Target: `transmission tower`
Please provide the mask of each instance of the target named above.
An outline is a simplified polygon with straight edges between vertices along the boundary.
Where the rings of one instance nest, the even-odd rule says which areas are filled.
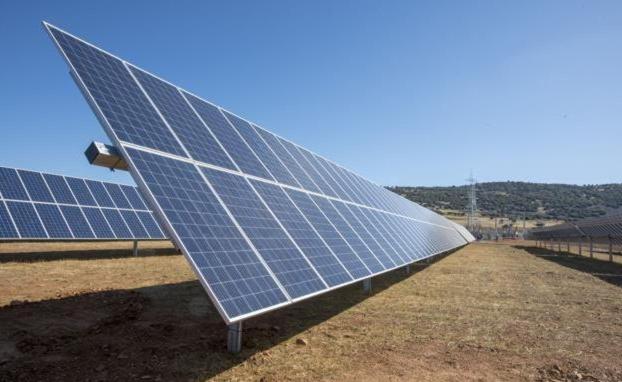
[[[470,176],[466,180],[469,182],[468,193],[467,217],[467,227],[471,232],[475,232],[478,226],[477,215],[476,187],[476,180],[471,172]]]

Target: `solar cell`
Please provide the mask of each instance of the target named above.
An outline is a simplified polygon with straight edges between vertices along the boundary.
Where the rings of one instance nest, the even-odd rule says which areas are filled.
[[[253,186],[258,193],[268,206],[318,272],[329,286],[335,286],[352,280],[352,277],[340,261],[336,258],[334,253],[324,240],[296,207],[280,187],[263,182],[257,181],[252,181]]]
[[[43,226],[35,209],[32,204],[25,202],[7,201],[6,204],[16,226],[19,232],[21,238],[48,238],[47,234]]]
[[[193,159],[230,169],[235,169],[234,165],[211,133],[193,111],[177,88],[135,67],[130,66],[131,71],[181,142]]]
[[[184,93],[186,98],[203,121],[213,133],[237,165],[240,170],[246,173],[267,179],[273,179],[267,170],[254,153],[228,121],[222,113],[219,108],[196,97],[188,93]]]
[[[70,228],[73,233],[75,238],[85,239],[94,238],[95,236],[89,224],[85,218],[80,208],[76,206],[67,206],[61,205],[60,208]]]
[[[10,215],[4,202],[0,200],[0,238],[18,238],[19,236],[12,219]]]
[[[204,173],[239,225],[246,234],[291,297],[296,298],[319,291],[325,288],[325,284],[303,254],[297,247],[243,177],[232,174],[210,169],[203,169]]]
[[[81,43],[73,37],[54,29],[50,29],[53,37],[69,60],[73,63],[73,67],[85,85],[93,99],[120,140],[182,156],[186,156],[179,144],[147,99],[123,63],[119,60],[89,45]]]
[[[247,144],[254,152],[265,166],[278,182],[296,187],[300,186],[291,174],[278,158],[261,138],[255,130],[249,123],[230,113],[224,112],[226,117],[242,137]]]
[[[110,209],[101,209],[104,215],[115,235],[119,239],[130,239],[134,237],[132,233],[129,229],[125,221],[118,210]]]
[[[5,199],[20,200],[29,200],[28,195],[20,179],[16,170],[8,168],[0,167],[0,193]]]
[[[88,187],[91,193],[100,207],[110,207],[114,209],[115,205],[110,196],[101,182],[90,180],[85,180]]]
[[[43,178],[41,174],[35,172],[23,170],[18,170],[19,176],[24,184],[29,195],[32,201],[49,202],[54,202],[52,195]]]
[[[77,204],[77,202],[66,182],[64,177],[56,175],[48,174],[42,174],[53,195],[57,203],[70,204]]]
[[[104,186],[112,199],[116,207],[120,209],[131,209],[132,207],[119,185],[110,183],[104,183]]]
[[[50,238],[67,239],[74,238],[65,220],[58,207],[58,206],[50,204],[34,204],[36,210]]]
[[[231,323],[417,260],[468,243],[452,224],[433,212],[408,201],[317,155],[95,47],[46,23],[48,29],[69,63],[73,74],[113,142],[129,164],[131,173],[166,228],[188,259],[224,319]],[[122,217],[103,211],[114,230],[114,218],[124,220],[131,230],[140,227],[153,236],[158,234],[148,212],[133,212],[137,205],[128,192],[122,197],[121,188],[107,185],[105,189],[121,212]]]
[[[116,237],[107,221],[99,208],[89,207],[83,207],[82,210],[92,230],[97,238],[116,238]],[[136,235],[133,237],[147,237],[143,236]]]
[[[79,204],[85,206],[97,206],[96,202],[85,183],[83,179],[76,178],[70,177],[64,177],[70,188],[78,203]]]
[[[148,210],[148,208],[145,204],[142,198],[139,194],[135,187],[124,185],[120,185],[120,187],[127,200],[128,200],[131,206],[135,210]]]

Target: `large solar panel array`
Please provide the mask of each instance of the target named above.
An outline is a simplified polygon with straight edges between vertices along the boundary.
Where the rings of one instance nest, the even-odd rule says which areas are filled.
[[[622,214],[615,214],[606,216],[582,219],[571,223],[564,223],[550,226],[534,228],[528,231],[525,237],[527,239],[542,241],[553,241],[576,242],[586,241],[590,240],[594,242],[606,243],[611,242],[617,244],[622,244]]]
[[[136,188],[131,186],[5,167],[0,167],[0,240],[160,240],[166,237]]]
[[[111,139],[129,164],[132,175],[173,239],[188,259],[225,321],[231,323],[367,278],[464,245],[474,238],[442,217],[385,189],[338,165],[122,60],[51,25],[44,24],[68,63],[74,78]]]

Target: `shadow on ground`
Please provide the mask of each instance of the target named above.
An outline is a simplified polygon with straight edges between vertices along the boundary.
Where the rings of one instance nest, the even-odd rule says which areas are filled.
[[[362,289],[360,282],[244,322],[243,351],[235,355],[226,353],[226,327],[197,280],[128,290],[101,291],[45,301],[20,303],[0,308],[0,380],[23,381],[39,380],[54,381],[155,380],[170,381],[185,381],[215,376],[263,351],[291,338],[312,327],[348,309],[369,297]],[[414,264],[409,275],[400,269],[374,278],[372,293],[378,293],[425,268],[426,264]]]
[[[113,259],[133,257],[133,249],[73,249],[71,250],[60,251],[38,252],[8,253],[0,254],[0,264],[12,262],[36,262],[47,261],[70,260],[90,260]],[[138,256],[167,256],[180,255],[179,251],[172,247],[170,248],[139,248]]]
[[[513,248],[524,250],[533,255],[546,260],[554,262],[563,266],[587,273],[611,284],[622,287],[622,264],[573,254],[568,252],[558,252],[543,248],[528,246],[521,246],[517,245]]]

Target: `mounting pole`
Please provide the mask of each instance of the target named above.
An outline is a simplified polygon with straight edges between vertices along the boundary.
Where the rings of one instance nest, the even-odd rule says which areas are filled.
[[[612,242],[612,239],[610,235],[608,239],[609,243],[608,251],[609,255],[609,262],[613,262]]]
[[[571,242],[567,241],[567,253],[570,254],[570,243]]]
[[[578,243],[578,246],[579,256],[582,256],[582,241],[583,239],[581,238]]]
[[[405,271],[406,275],[410,274],[410,264],[409,264],[405,266]]]
[[[138,242],[139,241],[135,240],[133,242],[133,256],[136,257],[138,256]]]
[[[589,238],[589,250],[590,258],[593,258],[593,240],[591,236]]]
[[[229,353],[238,353],[241,351],[242,341],[242,335],[243,331],[242,326],[242,321],[241,321],[228,325],[227,344],[227,349]]]
[[[371,278],[372,277],[363,280],[363,291],[368,294],[371,294],[372,289],[372,285]]]

